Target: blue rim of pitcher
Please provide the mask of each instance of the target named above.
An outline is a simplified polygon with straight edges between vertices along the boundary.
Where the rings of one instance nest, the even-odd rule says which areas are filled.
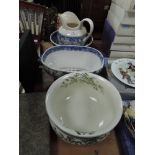
[[[56,33],[57,35],[58,31],[53,31],[55,32],[51,33],[50,38],[50,40],[52,43],[53,44],[56,46],[63,46],[57,42],[57,40]],[[91,45],[93,41],[93,36],[92,36],[85,42],[87,43],[83,46],[87,47]],[[54,37],[55,37],[55,38],[54,39]],[[69,46],[70,46],[70,45],[69,44]],[[75,44],[75,46],[76,46],[76,45]],[[79,45],[78,44],[78,46],[79,46]]]

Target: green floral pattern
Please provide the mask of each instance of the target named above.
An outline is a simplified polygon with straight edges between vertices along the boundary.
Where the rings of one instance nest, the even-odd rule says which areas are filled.
[[[83,74],[76,73],[74,76],[70,77],[67,79],[66,78],[64,82],[63,80],[61,87],[65,87],[65,88],[72,84],[77,83],[77,82],[80,83],[84,83],[90,85],[97,91],[99,90],[100,91],[103,93],[103,89],[104,90],[102,86],[97,82],[99,81],[94,81],[96,80],[92,77],[91,77],[86,73],[81,73]]]
[[[87,134],[91,135],[95,133],[95,131],[87,132],[75,131],[78,135],[87,135],[85,134],[89,135]]]
[[[79,145],[87,146],[88,145],[95,144],[104,140],[110,133],[111,132],[109,132],[105,134],[99,135],[101,136],[93,137],[78,137],[70,134],[63,131],[51,121],[50,122],[50,123],[53,129],[57,135],[59,137],[63,140],[68,143]],[[86,134],[89,135],[89,133]]]

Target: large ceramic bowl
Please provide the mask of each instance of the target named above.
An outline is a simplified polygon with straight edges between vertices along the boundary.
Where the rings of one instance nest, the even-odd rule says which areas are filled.
[[[50,123],[53,129],[59,137],[60,137],[65,141],[69,143],[83,145],[93,144],[97,142],[101,141],[106,138],[109,133],[118,123],[121,117],[123,109],[122,106],[122,101],[119,93],[117,89],[107,80],[103,78],[98,75],[90,73],[83,73],[73,73],[67,74],[61,77],[54,82],[50,87],[46,95],[46,108]]]
[[[89,47],[79,46],[67,46],[63,45],[65,46],[57,46],[50,48],[45,51],[41,57],[41,61],[45,68],[47,72],[53,75],[53,74],[57,77],[59,77],[67,73],[83,71],[84,72],[94,72],[98,73],[103,67],[104,63],[104,59],[103,56],[97,49]]]

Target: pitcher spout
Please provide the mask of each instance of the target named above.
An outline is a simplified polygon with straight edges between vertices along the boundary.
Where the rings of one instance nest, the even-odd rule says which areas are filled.
[[[62,26],[63,27],[66,29],[70,29],[77,28],[75,29],[79,28],[80,24],[80,20],[78,18],[73,12],[67,11],[63,13],[58,15],[59,17],[60,23]]]

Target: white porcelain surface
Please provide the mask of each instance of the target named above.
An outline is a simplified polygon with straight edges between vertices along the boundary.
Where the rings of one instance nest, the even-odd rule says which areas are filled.
[[[65,51],[63,52],[59,51],[62,53],[56,52],[54,53],[49,55],[45,61],[45,62],[49,68],[54,68],[56,70],[68,71],[77,70],[94,70],[99,67],[100,67],[101,64],[97,57],[90,53],[84,53],[78,52],[74,53],[71,51]],[[93,67],[92,64],[95,64]],[[80,63],[78,62],[81,61]]]
[[[114,74],[116,78],[125,84],[131,86],[131,87],[135,87],[135,60],[133,59],[121,58],[123,59],[118,59],[114,61],[111,65],[111,70],[113,74]],[[134,66],[134,70],[131,70],[130,67],[129,63],[130,63]],[[123,74],[121,73],[122,70]],[[121,68],[121,71],[120,70]]]
[[[120,119],[122,114],[122,101],[119,93],[115,87],[111,83],[105,79],[97,75],[90,73],[70,73],[60,78],[53,83],[50,87],[47,93],[46,98],[46,109],[49,117],[56,126],[63,131],[71,135],[79,137],[89,137],[89,138],[93,137],[100,136],[109,132],[116,126]],[[77,133],[86,133],[81,135]]]
[[[87,32],[85,27],[82,27],[81,30],[78,26],[75,30],[75,27],[74,29],[72,28],[66,29],[62,26],[61,26],[58,31],[59,31],[59,33],[65,36],[72,37],[79,37],[84,36]]]

